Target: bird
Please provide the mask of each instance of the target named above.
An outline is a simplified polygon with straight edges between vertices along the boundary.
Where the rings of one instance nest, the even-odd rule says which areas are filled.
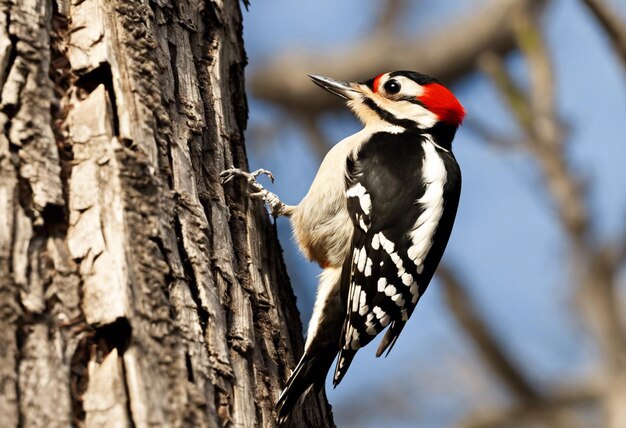
[[[285,216],[290,218],[295,240],[305,257],[318,263],[322,269],[303,354],[278,398],[276,406],[279,425],[284,423],[300,400],[311,390],[318,392],[324,388],[326,377],[336,358],[333,380],[334,388],[341,382],[357,352],[386,329],[376,352],[377,357],[390,352],[433,276],[449,240],[457,212],[461,189],[461,172],[452,150],[452,142],[465,116],[465,109],[451,91],[436,78],[413,71],[395,71],[381,74],[364,82],[344,82],[317,75],[309,75],[314,84],[344,99],[364,128],[333,146],[323,160],[306,196],[295,206],[285,204],[273,193],[266,190],[256,179],[261,174],[273,175],[267,170],[257,170],[252,174],[233,167],[221,173],[225,183],[238,176],[246,178],[252,192],[249,196],[262,198],[268,205],[273,216]]]

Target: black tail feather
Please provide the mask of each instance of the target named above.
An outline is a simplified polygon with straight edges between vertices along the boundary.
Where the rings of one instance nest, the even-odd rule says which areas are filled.
[[[394,321],[389,329],[387,330],[383,339],[380,343],[376,353],[376,357],[380,357],[385,350],[388,350],[384,357],[387,357],[391,351],[395,344],[403,328],[406,323],[405,321],[398,322]]]
[[[289,379],[276,404],[279,425],[284,423],[294,407],[307,392],[312,385],[317,392],[323,388],[327,374],[336,355],[336,351],[331,349],[310,354],[305,353],[294,370]]]
[[[333,380],[333,386],[336,387],[341,381],[345,375],[357,351],[349,349],[344,348],[340,351],[337,363]]]

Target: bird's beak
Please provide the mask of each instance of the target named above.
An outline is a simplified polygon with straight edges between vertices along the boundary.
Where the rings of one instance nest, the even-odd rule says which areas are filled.
[[[313,82],[324,89],[345,99],[349,99],[349,100],[357,98],[361,95],[362,91],[359,88],[357,84],[347,82],[343,82],[335,80],[330,78],[317,75],[309,75]]]

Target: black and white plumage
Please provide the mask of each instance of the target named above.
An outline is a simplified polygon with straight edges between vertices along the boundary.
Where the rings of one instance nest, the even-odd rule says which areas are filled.
[[[236,170],[225,171],[224,176],[245,175],[257,195],[264,197],[274,213],[291,217],[295,238],[304,255],[324,268],[320,282],[303,355],[290,377],[277,402],[279,422],[283,422],[300,399],[312,388],[319,392],[334,359],[338,356],[333,382],[335,386],[341,381],[358,350],[387,328],[376,355],[391,350],[431,279],[447,245],[458,206],[461,184],[461,173],[451,150],[452,141],[465,113],[461,105],[451,92],[435,79],[415,72],[400,71],[381,75],[362,83],[345,83],[318,76],[311,76],[314,82],[325,89],[348,100],[348,105],[364,124],[364,129],[338,143],[326,155],[307,194],[297,206],[288,206],[253,180],[255,176]]]
[[[347,310],[340,352],[333,381],[335,385],[341,381],[358,349],[368,344],[378,333],[390,326],[378,348],[377,356],[391,349],[431,279],[442,255],[454,222],[460,194],[460,171],[453,156],[450,152],[436,146],[431,136],[407,130],[399,134],[375,133],[353,159],[348,159],[347,192],[347,207],[354,225],[349,283],[341,286],[348,287]]]

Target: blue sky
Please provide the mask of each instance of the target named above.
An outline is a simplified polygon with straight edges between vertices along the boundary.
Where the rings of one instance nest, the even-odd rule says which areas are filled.
[[[458,268],[467,282],[472,296],[490,324],[514,356],[538,383],[549,383],[550,379],[582,377],[593,370],[594,348],[580,332],[584,328],[575,315],[573,295],[569,282],[568,250],[537,168],[526,152],[498,150],[480,141],[467,129],[460,128],[453,148],[464,173],[463,194],[456,224],[445,259]],[[507,399],[498,388],[494,388],[481,364],[447,312],[435,281],[421,302],[388,359],[374,359],[375,345],[360,351],[341,386],[328,392],[339,426],[375,427],[384,422],[389,426],[449,426],[468,407],[476,405],[476,391],[481,391],[481,400],[496,403]],[[624,69],[611,50],[610,45],[580,1],[554,0],[542,20],[555,68],[558,111],[572,132],[566,142],[568,157],[582,177],[587,180],[594,224],[601,236],[608,239],[623,230],[626,210],[626,89]],[[249,74],[270,55],[290,49],[321,51],[358,39],[373,21],[377,2],[341,1],[292,2],[269,0],[253,3],[244,16],[245,43],[249,59]],[[320,162],[296,126],[286,123],[275,107],[250,98],[250,131],[282,121],[281,131],[270,140],[256,140],[254,131],[248,134],[248,150],[252,169],[263,167],[272,170],[278,180],[270,188],[288,203],[296,203],[304,196]],[[474,74],[453,88],[469,114],[505,133],[515,135],[513,123],[487,78]],[[278,220],[280,237],[303,319],[308,322],[319,268],[300,257],[291,239],[288,220]],[[401,25],[406,34],[447,22],[482,2],[447,0],[435,2],[414,2]],[[389,382],[398,382],[413,408],[386,413],[351,426],[344,410],[365,393],[373,404],[377,398],[391,400]],[[334,142],[358,130],[360,125],[347,115],[324,118],[324,131]],[[507,65],[522,83],[527,73],[520,57],[511,57]],[[612,1],[626,17],[626,2]]]

